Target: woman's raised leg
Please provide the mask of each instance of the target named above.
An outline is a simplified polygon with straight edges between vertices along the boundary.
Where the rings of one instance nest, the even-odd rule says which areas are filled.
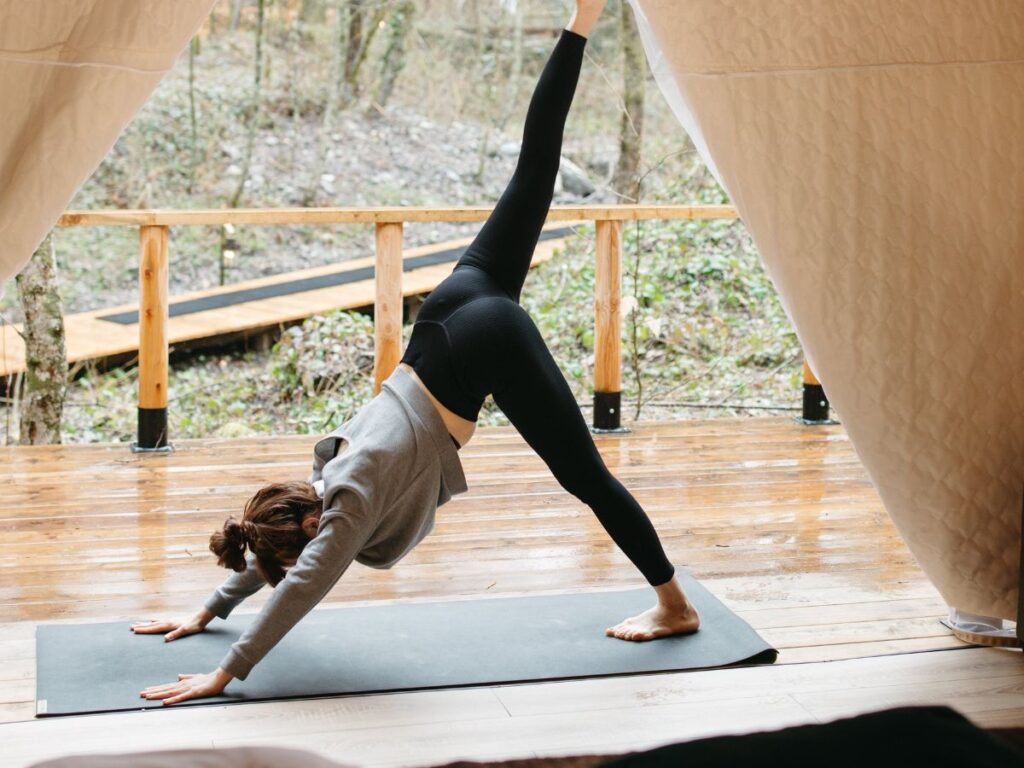
[[[586,37],[564,29],[541,75],[530,102],[526,119],[519,159],[514,174],[490,216],[455,268],[470,266],[486,271],[513,300],[518,301],[540,233],[552,201],[554,185],[560,164],[562,140],[566,118],[572,102],[582,63]]]

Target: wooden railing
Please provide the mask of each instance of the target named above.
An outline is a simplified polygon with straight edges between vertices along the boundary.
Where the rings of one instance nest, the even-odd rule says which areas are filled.
[[[483,222],[493,210],[488,207],[435,208],[386,207],[380,208],[335,208],[89,211],[64,213],[58,226],[136,226],[140,233],[139,360],[139,411],[137,451],[167,450],[168,318],[168,269],[171,226],[358,224],[372,224],[376,227],[375,292],[374,314],[375,336],[375,392],[397,365],[401,355],[403,226],[407,222]],[[625,220],[732,219],[738,215],[732,206],[712,205],[634,206],[560,206],[550,209],[548,221],[595,221],[596,227],[594,429],[613,430],[621,428],[621,326],[620,305],[622,225]],[[807,402],[822,404],[823,396],[808,395],[808,382],[805,378],[805,420],[809,417]]]

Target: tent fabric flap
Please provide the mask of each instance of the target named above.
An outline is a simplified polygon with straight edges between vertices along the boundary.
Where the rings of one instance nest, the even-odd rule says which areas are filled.
[[[1024,465],[1024,6],[1016,0],[860,0],[631,0],[655,77],[682,123],[732,199],[751,233],[808,357],[896,526],[919,563],[950,605],[980,615],[1016,619]]]
[[[167,72],[213,6],[213,0],[46,0],[42,2],[0,0],[0,104],[4,104],[4,116],[0,123],[0,284],[20,271],[85,180],[91,175],[123,130]]]

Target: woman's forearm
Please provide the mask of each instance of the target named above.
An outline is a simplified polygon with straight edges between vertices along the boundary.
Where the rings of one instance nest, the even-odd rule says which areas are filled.
[[[276,585],[270,597],[253,620],[227,653],[219,666],[239,680],[245,680],[251,670],[334,586],[361,550],[374,529],[369,516],[373,513],[361,506],[353,503],[345,514],[328,519],[317,536],[305,546],[296,564],[289,569],[284,579]]]

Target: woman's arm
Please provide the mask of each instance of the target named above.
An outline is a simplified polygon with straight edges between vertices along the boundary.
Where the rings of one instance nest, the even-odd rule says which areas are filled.
[[[231,573],[219,587],[209,596],[204,605],[205,610],[219,618],[226,619],[230,614],[243,600],[259,591],[266,583],[257,566],[255,555],[251,552],[246,555],[246,571]]]
[[[334,586],[364,546],[374,530],[375,521],[358,495],[343,489],[335,495],[333,507],[325,512],[320,532],[303,550],[295,565],[289,569],[255,619],[228,652],[218,668],[211,673],[200,675],[180,675],[178,682],[146,688],[140,695],[148,699],[163,699],[165,704],[173,704],[187,699],[218,695],[230,681],[236,678],[244,680],[252,669],[302,617],[306,615]]]
[[[246,559],[247,567],[244,572],[234,572],[213,592],[199,611],[190,618],[183,621],[167,620],[153,620],[130,625],[130,630],[137,634],[152,634],[165,633],[164,640],[169,642],[185,636],[202,632],[215,617],[226,619],[233,609],[247,597],[255,593],[266,583],[256,566],[255,556],[250,553]]]
[[[365,545],[373,531],[375,521],[359,496],[344,489],[334,497],[334,506],[340,505],[341,513],[334,508],[324,514],[321,530],[304,548],[295,565],[288,570],[284,579],[278,584],[258,615],[222,660],[220,668],[243,681],[252,669],[280,640],[297,623],[330,591]]]

